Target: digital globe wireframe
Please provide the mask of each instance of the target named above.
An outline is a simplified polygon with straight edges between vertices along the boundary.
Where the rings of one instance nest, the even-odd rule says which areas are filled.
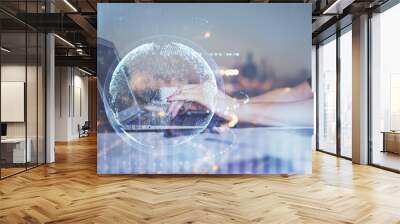
[[[115,132],[125,141],[139,149],[153,149],[173,145],[179,145],[191,140],[195,136],[203,132],[209,124],[214,114],[213,109],[217,103],[215,95],[223,82],[216,76],[218,69],[215,63],[206,52],[189,41],[180,38],[168,36],[159,36],[150,38],[141,41],[120,60],[114,71],[108,73],[104,88],[103,100],[108,119]],[[183,88],[194,88],[201,87],[200,95],[207,106],[194,101],[185,100],[170,102],[168,97],[179,92]],[[175,106],[176,114],[172,112]]]

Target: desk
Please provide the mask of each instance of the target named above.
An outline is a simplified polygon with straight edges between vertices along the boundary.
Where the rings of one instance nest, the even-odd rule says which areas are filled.
[[[12,163],[16,164],[20,163],[31,162],[31,140],[29,137],[26,141],[28,143],[26,148],[27,150],[25,151],[25,138],[4,138],[6,139],[1,139],[2,151],[2,157],[5,158],[6,162],[8,163]]]
[[[383,133],[382,131],[383,137],[383,148],[382,152],[390,152],[398,154],[400,154],[400,132],[398,131],[384,131]]]
[[[139,144],[124,141],[118,133],[104,133],[97,131],[98,154],[97,173],[102,174],[157,174],[191,174],[195,173],[220,174],[240,174],[249,173],[253,174],[306,173],[311,173],[311,137],[313,132],[312,128],[275,128],[262,127],[258,128],[234,128],[218,134],[212,133],[203,133],[195,136],[183,144],[171,146],[164,142],[187,138],[184,136],[176,137],[156,142],[157,146],[153,148],[141,148]],[[145,142],[150,142],[154,139],[162,139],[163,132],[144,132],[142,133],[128,133]]]

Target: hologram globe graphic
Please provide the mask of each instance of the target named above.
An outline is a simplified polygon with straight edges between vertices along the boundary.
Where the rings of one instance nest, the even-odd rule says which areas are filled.
[[[194,102],[184,102],[186,111],[176,116],[171,116],[167,109],[172,105],[167,101],[167,97],[175,93],[181,87],[192,85],[203,85],[206,90],[202,95],[209,105],[217,105],[216,96],[218,89],[222,88],[222,79],[217,74],[218,69],[215,63],[208,53],[188,40],[170,36],[157,36],[143,40],[125,55],[113,71],[108,73],[104,88],[103,100],[107,117],[115,132],[125,141],[139,150],[144,150],[173,145],[183,144],[202,132],[207,128],[214,114],[213,109],[202,107]],[[191,108],[201,108],[195,110]],[[149,130],[153,134],[148,134]]]

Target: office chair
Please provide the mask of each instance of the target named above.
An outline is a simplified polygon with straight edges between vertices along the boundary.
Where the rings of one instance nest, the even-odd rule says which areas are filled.
[[[82,137],[87,137],[89,134],[90,125],[89,121],[85,121],[85,122],[80,128],[79,126],[81,125],[78,125],[79,133],[79,138]]]

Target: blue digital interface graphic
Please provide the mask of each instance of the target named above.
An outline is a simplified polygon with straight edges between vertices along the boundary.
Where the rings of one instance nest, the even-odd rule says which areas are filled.
[[[98,66],[98,173],[103,174],[245,174],[311,173],[311,137],[313,133],[313,97],[310,79],[311,65],[311,25],[311,8],[306,4],[203,4],[123,4],[103,3],[98,6]],[[280,26],[276,25],[274,21],[280,21]]]

